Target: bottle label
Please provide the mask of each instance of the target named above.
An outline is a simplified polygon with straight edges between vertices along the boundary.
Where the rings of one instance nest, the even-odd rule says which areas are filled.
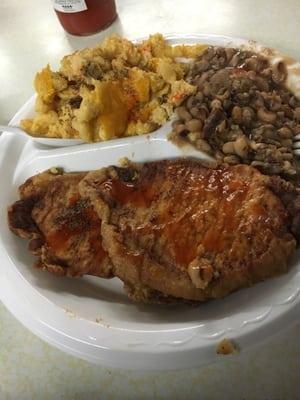
[[[85,0],[53,0],[54,9],[60,12],[67,13],[73,13],[82,11],[87,10],[87,6]]]

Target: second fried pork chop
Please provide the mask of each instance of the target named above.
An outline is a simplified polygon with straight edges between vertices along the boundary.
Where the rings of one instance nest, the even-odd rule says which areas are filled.
[[[292,233],[293,223],[284,202],[288,202],[291,209],[295,208],[292,201],[296,195],[293,187],[280,179],[264,176],[254,168],[245,165],[231,166],[222,166],[215,169],[209,169],[196,162],[184,160],[180,161],[163,161],[125,168],[111,167],[88,173],[80,182],[80,194],[90,200],[102,221],[102,238],[104,247],[108,252],[114,266],[114,274],[125,282],[132,297],[135,297],[134,287],[143,285],[167,295],[188,300],[202,301],[211,298],[223,297],[233,291],[278,274],[287,269],[287,262],[296,247],[296,240]]]
[[[30,239],[29,250],[39,257],[36,266],[48,270],[56,275],[79,276],[87,274],[105,277],[111,277],[111,267],[106,251],[102,248],[101,233],[101,222],[88,199],[81,199],[78,190],[78,184],[86,173],[70,173],[66,174],[55,169],[53,174],[50,169],[29,179],[19,188],[20,200],[14,203],[9,209],[8,213],[10,228],[19,236]]]

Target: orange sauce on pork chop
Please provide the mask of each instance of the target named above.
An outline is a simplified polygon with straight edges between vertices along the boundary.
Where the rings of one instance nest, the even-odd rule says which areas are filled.
[[[151,185],[144,185],[137,186],[136,184],[129,182],[124,182],[120,180],[114,179],[109,179],[102,184],[102,190],[109,193],[112,198],[118,203],[122,205],[129,203],[138,207],[148,207],[154,199],[157,194],[157,190]]]
[[[238,230],[241,220],[236,214],[243,205],[249,189],[251,179],[243,174],[243,169],[239,175],[239,168],[211,169],[182,163],[183,165],[166,165],[164,171],[158,169],[156,173],[144,176],[133,182],[124,182],[119,179],[110,179],[102,183],[102,189],[120,207],[127,205],[136,208],[147,208],[150,212],[145,214],[145,218],[127,220],[125,230],[137,239],[144,235],[153,235],[160,240],[164,249],[173,259],[177,263],[186,267],[198,254],[200,243],[206,252],[217,253],[224,251]],[[255,201],[249,212],[253,221],[268,221],[268,213]]]
[[[88,235],[88,240],[90,248],[94,255],[95,261],[101,262],[107,254],[105,250],[103,249],[101,239],[101,221],[93,208],[88,201],[81,199],[76,194],[69,199],[69,204],[56,219],[57,229],[45,238],[48,245],[57,253],[62,252],[67,249],[71,239],[74,246],[83,236]]]

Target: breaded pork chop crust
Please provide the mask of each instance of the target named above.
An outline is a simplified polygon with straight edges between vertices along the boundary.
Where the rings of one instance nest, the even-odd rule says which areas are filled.
[[[12,231],[21,237],[30,239],[29,250],[34,254],[38,256],[37,267],[45,269],[56,275],[79,276],[87,274],[105,277],[111,277],[111,266],[108,256],[102,246],[101,233],[101,222],[88,199],[81,199],[78,189],[78,184],[86,173],[63,173],[53,174],[48,170],[27,180],[20,188],[20,200],[9,207],[8,214],[9,224]]]
[[[114,274],[130,286],[143,285],[168,295],[188,300],[202,301],[211,298],[223,297],[233,291],[278,274],[287,269],[287,261],[296,246],[296,240],[290,231],[291,219],[282,201],[272,190],[272,179],[263,175],[255,169],[245,165],[231,166],[222,166],[215,169],[209,169],[194,161],[183,160],[179,161],[163,161],[125,168],[111,167],[88,173],[79,184],[80,195],[89,199],[102,221],[102,232],[103,244],[114,265]],[[277,180],[277,188],[280,193],[280,185]]]
[[[48,170],[29,178],[19,189],[20,199],[10,206],[8,210],[8,219],[10,228],[16,235],[29,240],[29,250],[39,258],[34,266],[48,271],[57,276],[79,277],[87,274],[107,278],[113,277],[113,268],[106,251],[102,248],[101,221],[87,198],[81,198],[78,189],[79,182],[87,173],[65,173],[61,170],[54,169],[54,173]],[[136,301],[147,303],[172,303],[178,300],[140,284],[134,286],[127,284],[123,286],[128,296]]]

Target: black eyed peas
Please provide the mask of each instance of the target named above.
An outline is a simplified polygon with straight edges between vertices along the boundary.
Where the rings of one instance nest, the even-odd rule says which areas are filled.
[[[293,178],[298,172],[297,162],[293,153],[293,139],[295,135],[300,134],[300,100],[284,86],[287,76],[286,66],[282,60],[272,65],[267,59],[260,55],[251,52],[231,48],[209,47],[201,55],[191,66],[187,79],[198,88],[196,92],[187,99],[176,110],[178,121],[174,123],[171,139],[179,139],[188,142],[200,150],[214,156],[218,160],[231,164],[246,163],[256,167],[266,174],[280,174],[286,178]]]

